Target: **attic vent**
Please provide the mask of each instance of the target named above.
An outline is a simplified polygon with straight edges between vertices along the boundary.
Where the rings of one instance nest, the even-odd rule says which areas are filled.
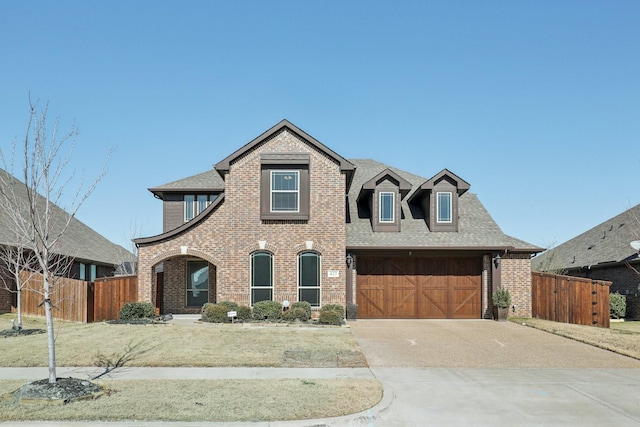
[[[606,237],[606,235],[607,231],[606,230],[604,231],[603,232],[602,240],[603,239],[607,238]]]
[[[593,249],[595,245],[591,245],[586,249],[590,250]]]

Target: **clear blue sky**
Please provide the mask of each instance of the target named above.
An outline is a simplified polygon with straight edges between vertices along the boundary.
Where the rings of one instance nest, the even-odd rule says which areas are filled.
[[[372,158],[428,178],[446,167],[468,182],[505,233],[540,246],[559,244],[640,202],[640,1],[631,1],[363,1],[131,1],[0,1],[0,148],[23,136],[28,114],[28,96],[49,103],[50,116],[59,116],[65,129],[75,120],[80,132],[72,164],[89,175],[101,167],[109,146],[114,148],[107,175],[79,213],[79,218],[104,236],[127,247],[132,226],[144,237],[161,233],[161,203],[146,189],[204,171],[285,117],[346,158]]]

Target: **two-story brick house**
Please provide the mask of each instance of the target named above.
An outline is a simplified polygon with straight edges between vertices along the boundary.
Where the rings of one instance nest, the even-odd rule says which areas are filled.
[[[516,315],[531,315],[530,259],[540,248],[508,236],[500,230],[474,194],[468,192],[469,184],[446,169],[427,179],[369,160],[347,160],[285,119],[215,165],[210,171],[150,189],[163,203],[163,234],[134,240],[139,250],[139,300],[154,302],[162,312],[199,313],[203,303],[229,300],[249,305],[261,300],[308,301],[316,308],[328,303],[357,303],[359,317],[386,318],[480,318],[490,316],[492,289],[501,286],[511,289]]]

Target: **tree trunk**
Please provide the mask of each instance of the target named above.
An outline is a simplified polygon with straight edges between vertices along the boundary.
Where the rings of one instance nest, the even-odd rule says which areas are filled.
[[[49,383],[56,383],[57,379],[56,372],[55,342],[55,340],[53,320],[51,298],[50,299],[51,285],[47,276],[43,277],[44,285],[44,302],[47,330],[48,354]]]
[[[22,289],[18,288],[16,293],[17,317],[17,324],[18,330],[22,330],[23,325],[22,320],[21,297],[21,293]]]

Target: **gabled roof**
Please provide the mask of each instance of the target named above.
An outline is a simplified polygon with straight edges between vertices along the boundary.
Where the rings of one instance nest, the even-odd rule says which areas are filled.
[[[97,264],[112,265],[116,266],[123,262],[132,262],[136,260],[135,255],[121,246],[113,243],[74,217],[60,241],[57,254],[74,258],[79,261],[90,261]],[[12,230],[11,222],[4,215],[0,215],[0,245],[16,246],[16,237]],[[5,180],[15,185],[17,197],[27,197],[24,184],[1,168],[2,179],[0,184]],[[52,204],[53,216],[68,216],[69,214],[59,207]],[[43,204],[45,199],[39,196]]]
[[[434,189],[434,186],[444,179],[452,183],[457,189],[458,195],[460,196],[470,189],[470,184],[465,181],[447,169],[445,168],[437,174],[420,185],[412,195],[409,202],[411,202],[422,197],[426,194]]]
[[[427,179],[370,159],[350,159],[356,168],[351,189],[349,193],[347,233],[347,249],[381,249],[386,248],[421,249],[502,250],[516,251],[532,253],[540,252],[544,249],[504,234],[474,194],[466,192],[459,199],[459,232],[430,232],[419,209],[408,201]],[[357,198],[360,190],[365,183],[370,181],[372,176],[376,176],[387,169],[403,178],[412,185],[412,190],[401,204],[402,210],[401,231],[396,233],[373,232],[369,217],[359,217]]]
[[[267,140],[285,129],[287,129],[292,132],[312,146],[334,160],[339,164],[342,171],[346,173],[347,177],[347,188],[351,181],[354,169],[354,165],[344,158],[284,118],[283,120],[236,151],[221,161],[217,163],[214,167],[222,177],[229,169],[231,163]]]
[[[387,168],[369,180],[365,182],[362,186],[362,190],[367,192],[374,191],[379,184],[386,179],[387,179],[397,185],[402,198],[403,198],[408,194],[412,187],[411,183],[404,179],[400,175],[393,171]]]
[[[154,194],[157,198],[163,199],[165,193],[178,192],[182,193],[195,192],[220,192],[224,191],[225,184],[222,178],[215,170],[212,169],[208,171],[156,187],[147,189]]]
[[[532,268],[537,271],[546,270],[568,270],[615,264],[638,260],[638,252],[630,246],[630,242],[640,239],[640,204],[551,249],[532,259]]]

